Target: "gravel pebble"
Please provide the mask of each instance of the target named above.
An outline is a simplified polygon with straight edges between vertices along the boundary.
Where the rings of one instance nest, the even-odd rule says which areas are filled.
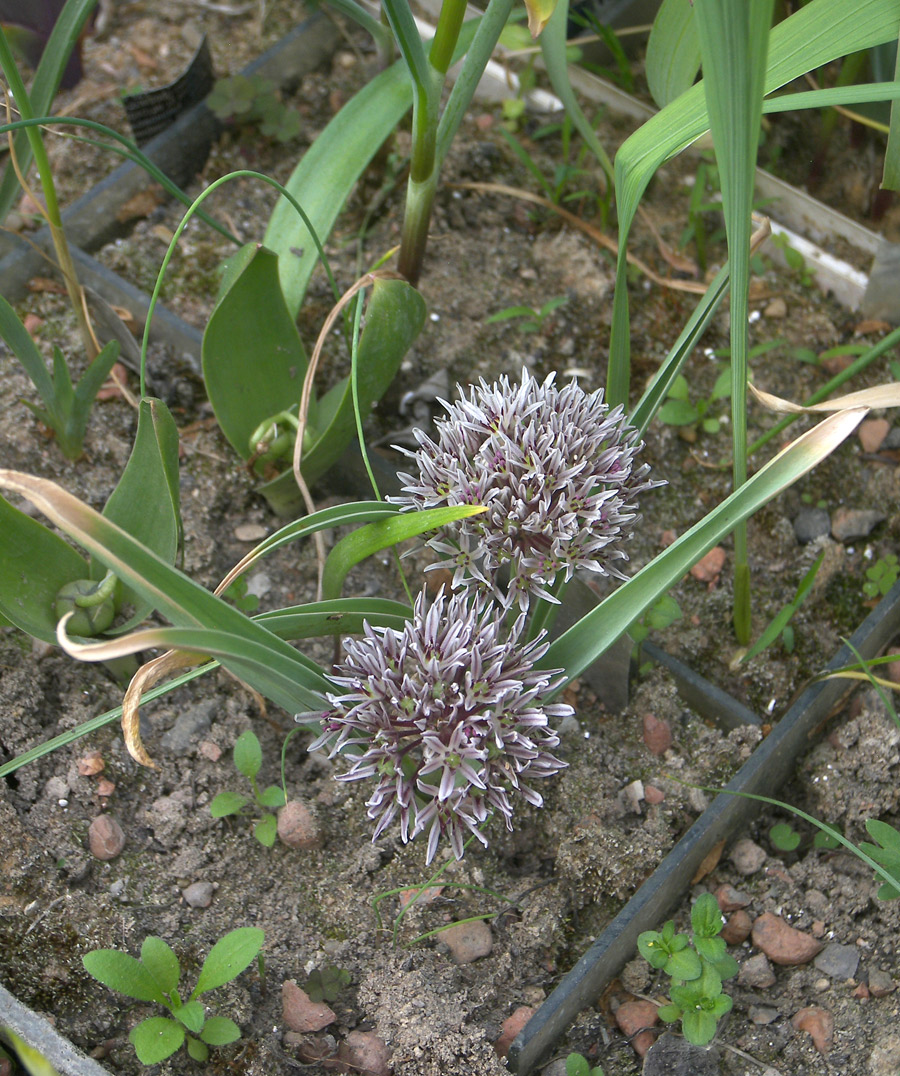
[[[750,896],[736,889],[735,887],[728,884],[723,884],[717,888],[714,894],[719,905],[720,910],[726,914],[745,908],[752,902]]]
[[[748,838],[744,838],[736,842],[730,853],[730,859],[737,872],[743,876],[752,875],[760,869],[766,861],[767,855],[764,849]]]
[[[856,974],[860,958],[859,950],[854,946],[835,943],[830,943],[815,957],[814,964],[816,969],[833,978],[844,980],[853,978]]]
[[[858,432],[858,438],[863,451],[867,453],[875,453],[881,448],[890,429],[890,422],[886,419],[878,418],[864,420],[860,425]]]
[[[845,542],[867,537],[875,527],[886,518],[885,512],[875,509],[842,509],[837,510],[832,517],[831,524],[832,536],[838,541]]]
[[[483,919],[470,922],[458,923],[441,932],[438,938],[447,946],[454,964],[467,964],[490,954],[493,944],[493,937],[489,926]]]
[[[646,1056],[641,1076],[720,1076],[719,1051],[713,1047],[699,1047],[691,1044],[681,1036],[666,1031],[658,1040],[649,1051]]]
[[[831,519],[827,510],[822,508],[804,507],[797,514],[793,522],[794,532],[798,542],[802,544],[807,544],[820,538],[829,535],[831,531]]]
[[[351,1071],[359,1076],[390,1076],[392,1068],[390,1063],[392,1052],[383,1039],[374,1033],[354,1030],[349,1032],[338,1051],[338,1057]]]
[[[749,937],[752,927],[752,922],[749,914],[743,909],[739,909],[729,916],[722,930],[721,935],[728,945],[739,945]]]
[[[91,822],[88,833],[90,851],[95,858],[105,861],[112,860],[123,851],[126,841],[124,833],[120,825],[111,815],[101,814]]]
[[[885,997],[896,989],[896,985],[890,975],[878,968],[869,969],[868,978],[868,986],[871,996],[877,998]]]
[[[500,1035],[493,1045],[499,1057],[505,1057],[513,1040],[525,1026],[534,1014],[536,1010],[532,1007],[523,1005],[516,1008],[512,1014],[504,1020]]]
[[[754,921],[752,929],[752,943],[776,964],[789,966],[806,964],[822,950],[822,944],[810,935],[793,928],[781,918],[770,913],[764,913]]]
[[[658,1023],[657,1006],[651,1002],[640,1000],[626,1002],[619,1006],[615,1014],[617,1024],[635,1051],[640,1057],[644,1056],[655,1041],[655,1035],[649,1030],[645,1030],[653,1027]]]
[[[738,977],[740,985],[754,988],[765,989],[775,984],[776,977],[765,954],[761,953],[750,958],[741,965]]]
[[[825,1055],[830,1051],[833,1039],[834,1021],[832,1014],[827,1010],[817,1006],[808,1006],[798,1011],[792,1018],[791,1023],[795,1029],[809,1033],[818,1052]]]
[[[315,1002],[292,980],[285,980],[282,984],[282,1006],[284,1023],[293,1031],[303,1033],[320,1031],[336,1020],[336,1014],[325,1002]]]
[[[670,724],[667,720],[658,718],[653,713],[646,713],[643,717],[643,738],[645,745],[652,754],[661,755],[672,746],[673,738]]]
[[[215,704],[209,700],[189,707],[179,714],[173,726],[161,738],[161,747],[174,754],[183,755],[196,748],[198,742],[210,728]]]
[[[201,881],[190,884],[182,890],[182,895],[186,903],[190,906],[196,908],[205,908],[209,907],[212,901],[215,890],[214,884],[206,881]]]
[[[717,582],[725,563],[726,555],[724,548],[720,546],[715,546],[690,569],[691,576],[698,581],[707,583],[712,587]]]
[[[319,848],[322,843],[320,831],[314,815],[305,804],[298,800],[289,800],[278,812],[277,834],[280,840],[289,847],[304,850]]]

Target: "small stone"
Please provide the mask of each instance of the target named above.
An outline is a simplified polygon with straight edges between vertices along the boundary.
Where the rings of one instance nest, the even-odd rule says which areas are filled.
[[[115,783],[103,777],[97,784],[96,792],[99,797],[107,798],[112,795],[115,791],[116,786]]]
[[[516,1008],[512,1014],[504,1020],[499,1038],[494,1042],[494,1047],[499,1057],[505,1057],[513,1040],[525,1026],[534,1014],[536,1010],[532,1007],[523,1005]]]
[[[855,978],[860,958],[859,950],[854,946],[835,943],[830,943],[815,957],[814,964],[816,969],[832,978],[843,980]]]
[[[809,1033],[818,1052],[825,1055],[830,1051],[833,1039],[834,1022],[832,1014],[827,1010],[817,1006],[809,1006],[802,1009],[795,1014],[791,1021],[794,1028]]]
[[[234,531],[234,536],[238,541],[250,543],[256,543],[261,541],[266,537],[267,533],[266,528],[259,524],[251,523],[246,523],[237,526]]]
[[[105,861],[112,860],[122,852],[126,843],[124,833],[120,825],[111,815],[101,814],[91,822],[88,833],[90,851],[95,858]]]
[[[285,980],[282,984],[282,998],[283,1018],[286,1025],[295,1032],[305,1033],[321,1031],[336,1020],[336,1015],[330,1007],[323,1002],[315,1002],[292,980]]]
[[[811,936],[792,927],[781,918],[771,913],[764,913],[753,922],[752,935],[753,944],[760,949],[776,964],[789,966],[806,964],[822,950],[822,944]]]
[[[720,1076],[720,1052],[713,1046],[704,1047],[694,1046],[681,1036],[665,1031],[646,1054],[641,1076]]]
[[[824,937],[826,932],[825,924],[823,920],[818,919],[813,921],[810,930],[811,933],[815,938],[820,939]]]
[[[779,296],[772,299],[763,310],[764,317],[773,319],[784,319],[787,315],[787,305],[785,299]]]
[[[860,983],[854,990],[852,994],[853,997],[861,1001],[865,1001],[869,999],[871,995],[868,986],[864,983]]]
[[[717,582],[725,563],[726,555],[724,548],[720,546],[715,546],[690,569],[691,576],[698,581],[707,583],[712,587]]]
[[[743,943],[751,933],[752,923],[750,916],[744,909],[740,909],[730,915],[722,929],[721,935],[728,945],[738,945]]]
[[[469,922],[458,923],[441,932],[439,938],[448,948],[454,964],[466,964],[489,955],[492,949],[493,939],[489,925],[482,919]]]
[[[658,718],[653,713],[646,713],[643,717],[643,738],[645,745],[652,754],[661,755],[672,746],[673,738],[670,724],[667,720]]]
[[[423,890],[413,888],[402,890],[398,895],[401,908],[407,907],[414,898],[417,905],[426,905],[434,902],[442,894],[444,887],[440,885],[437,886],[427,887]]]
[[[831,517],[825,508],[803,507],[797,514],[793,522],[794,533],[799,543],[806,544],[831,534]]]
[[[830,989],[831,983],[829,979],[825,977],[815,980],[813,987],[817,992],[822,993]]]
[[[390,1076],[393,1070],[391,1064],[392,1051],[381,1037],[372,1032],[367,1032],[354,1030],[349,1032],[338,1049],[338,1059],[357,1076]]]
[[[284,1033],[283,1038],[285,1045],[292,1047],[296,1050],[298,1059],[305,1064],[310,1064],[327,1059],[333,1059],[337,1052],[337,1041],[333,1035],[327,1033],[319,1034],[304,1034],[289,1030]],[[328,1067],[333,1067],[333,1060]]]
[[[206,908],[210,906],[215,891],[215,887],[213,883],[200,881],[200,882],[192,883],[182,890],[182,895],[186,903],[190,906],[196,908]]]
[[[890,975],[879,968],[874,968],[869,970],[868,977],[868,985],[869,991],[872,997],[877,998],[885,997],[896,989],[896,985]]]
[[[715,896],[721,911],[726,914],[745,908],[751,903],[751,898],[746,894],[738,890],[734,887],[728,884],[722,884],[715,892]]]
[[[290,800],[278,812],[277,834],[280,840],[289,847],[302,850],[307,850],[320,847],[322,842],[318,825],[312,813],[306,805],[297,800]]]
[[[831,526],[832,536],[838,541],[845,542],[867,537],[875,527],[886,518],[886,513],[876,509],[839,509],[832,515]]]
[[[93,776],[103,771],[105,764],[99,750],[95,750],[90,752],[78,760],[77,765],[78,774],[81,776]]]
[[[625,802],[632,813],[641,814],[641,802],[644,798],[644,789],[643,782],[638,779],[628,784],[622,791],[622,795]]]
[[[750,1006],[748,1010],[748,1015],[752,1022],[758,1026],[766,1026],[774,1022],[780,1014],[778,1009],[770,1006]]]
[[[206,702],[190,706],[179,714],[172,728],[165,732],[161,739],[161,745],[166,751],[179,755],[187,754],[210,728],[214,707]]]
[[[652,806],[662,803],[665,799],[665,793],[653,785],[645,785],[645,799],[648,804]]]
[[[766,861],[767,855],[763,849],[747,837],[736,842],[732,848],[729,857],[737,872],[743,876],[748,876],[757,872]]]
[[[877,452],[882,446],[890,429],[890,424],[887,419],[879,418],[864,420],[858,429],[858,436],[863,452],[871,453]]]
[[[616,1021],[620,1029],[627,1038],[638,1056],[643,1057],[655,1040],[655,1035],[648,1029],[654,1027],[658,1023],[657,1006],[650,1002],[641,1000],[625,1001],[615,1012]]]
[[[213,762],[217,762],[222,757],[222,750],[220,746],[214,742],[209,740],[201,740],[198,744],[198,753]]]
[[[753,988],[764,989],[772,986],[776,981],[776,977],[766,956],[761,953],[750,958],[741,965],[738,977],[738,981],[741,985]]]

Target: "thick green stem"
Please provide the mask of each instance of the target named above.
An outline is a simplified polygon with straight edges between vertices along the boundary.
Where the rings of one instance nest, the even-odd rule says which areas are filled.
[[[466,0],[444,0],[429,53],[429,64],[444,77],[447,73],[453,58],[466,10]]]
[[[63,229],[60,210],[50,166],[39,127],[27,127],[26,132],[38,172],[46,206],[46,216],[55,250],[66,288],[89,361],[93,361],[98,353],[85,316],[76,272]],[[33,115],[28,94],[17,67],[4,32],[0,27],[0,66],[6,78],[17,108],[23,120],[31,120]]]
[[[398,272],[408,280],[414,287],[417,283],[420,275],[426,247],[431,213],[437,186],[438,170],[435,166],[426,180],[422,182],[415,181],[411,175],[409,180],[398,264]]]

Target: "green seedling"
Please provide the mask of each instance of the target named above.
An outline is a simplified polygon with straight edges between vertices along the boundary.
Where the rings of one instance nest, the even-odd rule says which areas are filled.
[[[351,981],[350,973],[346,970],[333,965],[329,965],[321,969],[314,969],[310,974],[305,985],[305,991],[313,1002],[334,1002],[342,991]]]
[[[131,1030],[129,1037],[141,1064],[154,1065],[168,1058],[186,1043],[189,1055],[196,1061],[205,1062],[209,1056],[209,1047],[229,1044],[240,1038],[240,1028],[228,1017],[206,1015],[206,1007],[197,999],[202,995],[232,981],[255,960],[264,942],[264,931],[258,928],[244,927],[229,932],[212,947],[200,970],[196,985],[186,1001],[182,1001],[178,988],[181,972],[177,956],[162,939],[149,935],[142,944],[140,959],[114,949],[95,950],[83,956],[83,965],[90,975],[111,989],[140,1001],[154,1001],[169,1010],[171,1017],[152,1016],[142,1021]]]
[[[877,599],[887,594],[900,576],[900,566],[896,554],[887,554],[866,570],[866,579],[862,587],[864,593],[867,597]]]
[[[900,831],[891,825],[879,820],[871,819],[865,823],[867,832],[877,843],[861,842],[860,849],[896,879],[900,877]],[[886,901],[900,898],[900,888],[895,883],[884,881],[877,893],[878,899]]]
[[[569,301],[567,296],[557,296],[545,302],[539,310],[523,305],[519,305],[506,308],[492,315],[486,319],[486,324],[490,324],[519,319],[518,327],[523,332],[531,333],[541,331],[551,313]]]
[[[772,645],[780,635],[785,651],[792,653],[794,645],[794,631],[790,622],[811,589],[825,556],[824,549],[801,581],[792,601],[785,605],[769,624],[755,644],[750,648],[741,660],[747,662]]]
[[[790,852],[796,850],[801,842],[800,834],[787,822],[773,824],[769,831],[769,839],[775,849],[782,852]]]
[[[260,791],[256,778],[262,765],[262,752],[258,738],[251,730],[247,730],[236,740],[233,752],[235,768],[249,780],[252,790],[252,800],[263,813],[262,818],[254,825],[254,836],[264,847],[273,847],[277,834],[277,818],[271,811],[284,806],[286,799],[283,789],[275,784]],[[217,795],[209,806],[213,818],[220,818],[239,814],[252,801],[249,797],[233,791],[225,791]]]
[[[714,1037],[719,1019],[731,1010],[733,1002],[729,996],[723,993],[722,982],[738,973],[738,964],[726,951],[726,943],[719,935],[725,923],[715,897],[707,893],[700,896],[691,911],[692,937],[676,932],[673,921],[667,922],[660,932],[648,931],[639,935],[638,948],[641,955],[655,968],[662,971],[671,978],[670,1003],[658,1009],[658,1016],[666,1022],[681,1020],[685,1037],[694,1045],[705,1045]]]
[[[771,236],[771,242],[781,250],[787,267],[791,271],[802,286],[807,288],[812,286],[815,281],[815,276],[803,255],[791,245],[788,236],[784,233],[776,233]]]
[[[247,577],[242,574],[234,580],[223,593],[224,598],[232,602],[234,606],[242,612],[250,614],[258,610],[260,602],[259,596],[249,592]]]
[[[216,116],[224,122],[239,125],[257,125],[262,134],[283,144],[299,136],[301,124],[300,114],[283,103],[271,81],[257,75],[247,76],[241,74],[218,80],[207,100],[207,105]]]
[[[601,1066],[596,1066],[592,1067],[586,1058],[581,1054],[577,1052],[571,1052],[566,1059],[566,1076],[604,1076],[604,1072]]]
[[[706,433],[715,434],[719,432],[722,419],[710,413],[713,404],[720,400],[728,399],[730,395],[730,372],[727,368],[718,375],[710,396],[691,402],[689,385],[685,377],[680,374],[676,377],[658,414],[660,421],[665,424],[680,427],[698,427]]]

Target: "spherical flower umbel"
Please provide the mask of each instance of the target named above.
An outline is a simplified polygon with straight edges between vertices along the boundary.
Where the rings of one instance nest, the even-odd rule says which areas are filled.
[[[557,672],[533,668],[548,647],[542,638],[520,645],[524,616],[508,631],[501,608],[483,596],[462,592],[447,598],[442,590],[427,610],[425,591],[416,600],[413,617],[402,630],[366,626],[363,637],[345,641],[346,658],[332,678],[345,692],[328,696],[335,709],[324,715],[322,736],[309,748],[313,751],[335,737],[330,756],[346,750],[352,765],[337,780],[376,779],[377,785],[367,803],[369,817],[376,822],[374,840],[397,818],[403,842],[428,831],[426,863],[433,859],[443,834],[457,859],[462,857],[465,838],[471,833],[484,845],[488,843],[480,828],[492,813],[498,812],[512,830],[513,792],[539,807],[543,799],[529,782],[554,774],[566,765],[550,752],[560,741],[548,722],[573,713],[569,705],[542,701],[558,685]]]
[[[631,536],[638,494],[657,484],[647,479],[648,466],[635,466],[634,457],[641,447],[620,406],[610,410],[600,389],[588,395],[575,381],[556,389],[553,373],[540,383],[524,368],[520,384],[514,387],[505,376],[490,386],[483,379],[456,403],[442,401],[448,416],[437,423],[437,442],[420,430],[414,432],[420,448],[405,453],[415,459],[419,475],[400,474],[406,496],[392,499],[415,509],[464,504],[482,504],[488,511],[457,523],[429,542],[434,549],[450,557],[456,568],[452,586],[468,585],[491,591],[499,601],[527,610],[531,595],[554,599],[548,591],[561,572],[567,581],[577,568],[624,578],[614,562],[628,559],[620,544]],[[509,586],[500,585],[499,572],[508,569]]]

